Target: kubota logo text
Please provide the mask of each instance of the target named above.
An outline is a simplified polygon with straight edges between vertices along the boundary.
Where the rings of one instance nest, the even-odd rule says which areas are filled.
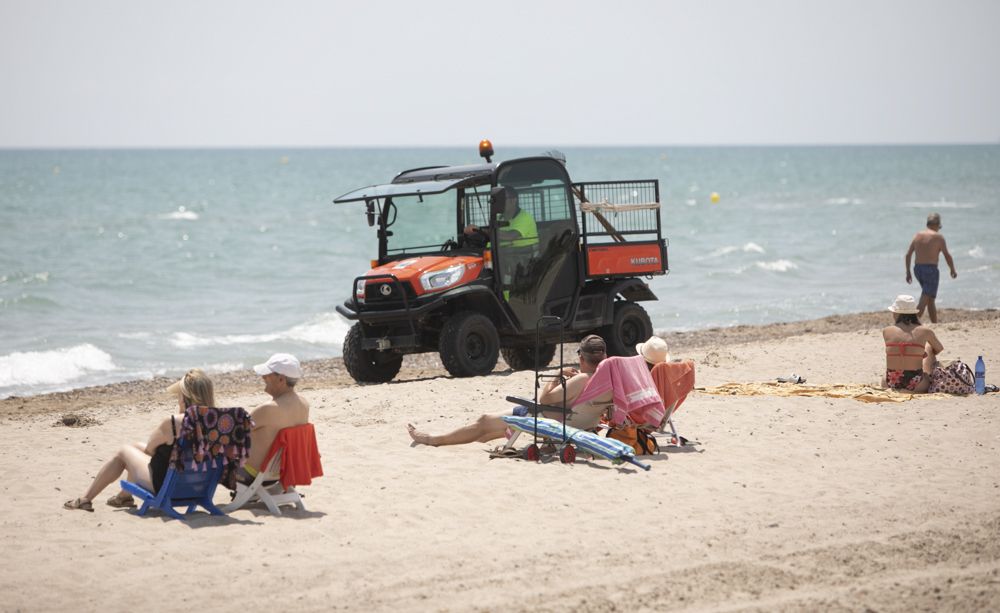
[[[630,264],[637,266],[655,264],[659,264],[659,258],[654,256],[655,257],[634,257],[630,258]]]

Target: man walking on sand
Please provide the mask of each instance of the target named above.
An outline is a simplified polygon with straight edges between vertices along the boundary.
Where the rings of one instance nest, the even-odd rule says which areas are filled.
[[[943,254],[950,269],[951,278],[957,278],[957,273],[951,256],[948,251],[944,237],[940,234],[941,220],[939,213],[932,212],[928,216],[925,230],[916,233],[905,256],[906,270],[906,280],[908,284],[912,283],[911,268],[911,255],[917,254],[913,271],[923,291],[918,304],[918,316],[922,316],[926,307],[931,323],[938,323],[935,301],[939,280],[939,274],[938,265],[939,255]]]

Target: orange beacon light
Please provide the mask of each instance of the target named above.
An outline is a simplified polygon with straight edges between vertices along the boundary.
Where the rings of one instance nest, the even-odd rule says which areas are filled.
[[[479,144],[479,155],[484,158],[485,158],[488,163],[491,162],[491,158],[494,154],[494,150],[491,141],[487,139],[482,139]]]

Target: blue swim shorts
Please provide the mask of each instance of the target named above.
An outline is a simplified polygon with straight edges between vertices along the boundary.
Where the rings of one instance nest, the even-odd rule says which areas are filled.
[[[920,284],[923,294],[936,298],[939,283],[940,275],[938,267],[932,264],[916,264],[914,267],[914,275]]]

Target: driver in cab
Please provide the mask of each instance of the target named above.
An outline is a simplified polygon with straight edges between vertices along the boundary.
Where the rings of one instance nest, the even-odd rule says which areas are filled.
[[[498,187],[493,189],[493,198],[503,198],[503,211],[499,218],[508,223],[498,228],[498,238],[500,248],[511,247],[517,248],[532,247],[538,244],[538,234],[536,222],[532,215],[519,207],[517,193],[512,187]],[[473,224],[469,224],[464,229],[464,244],[479,248],[488,247],[489,236],[487,230]]]

